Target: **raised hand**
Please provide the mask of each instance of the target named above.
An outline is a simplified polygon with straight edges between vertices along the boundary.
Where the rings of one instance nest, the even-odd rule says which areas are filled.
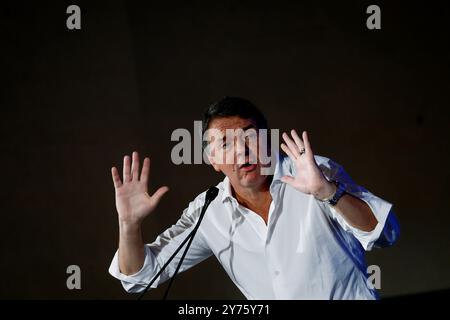
[[[130,163],[130,157],[126,155],[123,161],[123,183],[121,180],[118,171],[116,167],[111,167],[112,177],[115,189],[116,207],[118,214],[119,222],[134,225],[140,225],[143,220],[156,208],[161,198],[168,190],[167,186],[160,187],[152,196],[148,195],[148,181],[150,170],[150,160],[147,156],[144,160],[141,174],[139,178],[139,156],[137,152],[133,152],[131,166]]]
[[[303,141],[298,135],[295,130],[291,130],[292,140],[286,132],[282,136],[285,142],[281,144],[282,150],[293,160],[296,170],[296,177],[284,176],[281,180],[301,192],[314,195],[317,199],[323,199],[327,198],[333,194],[335,190],[335,186],[327,180],[315,161],[313,152],[309,141],[307,132],[305,130],[302,135]]]

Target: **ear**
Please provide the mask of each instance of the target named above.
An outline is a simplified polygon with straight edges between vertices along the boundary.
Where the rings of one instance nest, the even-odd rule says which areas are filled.
[[[213,167],[216,172],[221,172],[221,171],[218,165],[215,163],[214,158],[209,155],[207,155],[209,161]]]

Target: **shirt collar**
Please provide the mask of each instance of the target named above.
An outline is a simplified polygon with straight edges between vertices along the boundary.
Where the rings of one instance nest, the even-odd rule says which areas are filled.
[[[272,186],[277,183],[282,183],[280,178],[287,174],[288,174],[283,166],[284,161],[285,157],[279,153],[277,152],[276,152],[273,157],[273,161],[275,161],[275,165],[274,169],[273,178],[271,184],[270,189],[272,189]],[[223,191],[221,199],[223,203],[226,199],[234,199],[231,189],[231,184],[228,177],[226,175],[223,181]]]

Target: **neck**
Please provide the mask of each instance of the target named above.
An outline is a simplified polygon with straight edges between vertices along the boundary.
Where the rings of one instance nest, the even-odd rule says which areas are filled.
[[[265,180],[263,184],[257,188],[234,188],[232,185],[232,192],[234,196],[240,204],[250,208],[251,207],[260,206],[261,204],[270,203],[271,199],[270,191],[269,193],[270,184],[272,180],[272,176],[268,176]]]

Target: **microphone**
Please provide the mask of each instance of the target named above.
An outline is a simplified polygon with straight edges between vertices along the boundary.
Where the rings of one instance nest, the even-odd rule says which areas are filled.
[[[181,249],[187,241],[189,241],[179,262],[177,266],[174,274],[171,279],[168,287],[163,297],[164,301],[167,297],[168,293],[175,278],[181,266],[186,254],[199,227],[205,213],[209,205],[217,196],[219,191],[217,187],[211,186],[207,191],[205,197],[205,201],[203,207],[196,225],[190,233],[183,241],[168,260],[159,271],[152,279],[137,300],[141,300],[146,293],[159,276],[165,269]]]

